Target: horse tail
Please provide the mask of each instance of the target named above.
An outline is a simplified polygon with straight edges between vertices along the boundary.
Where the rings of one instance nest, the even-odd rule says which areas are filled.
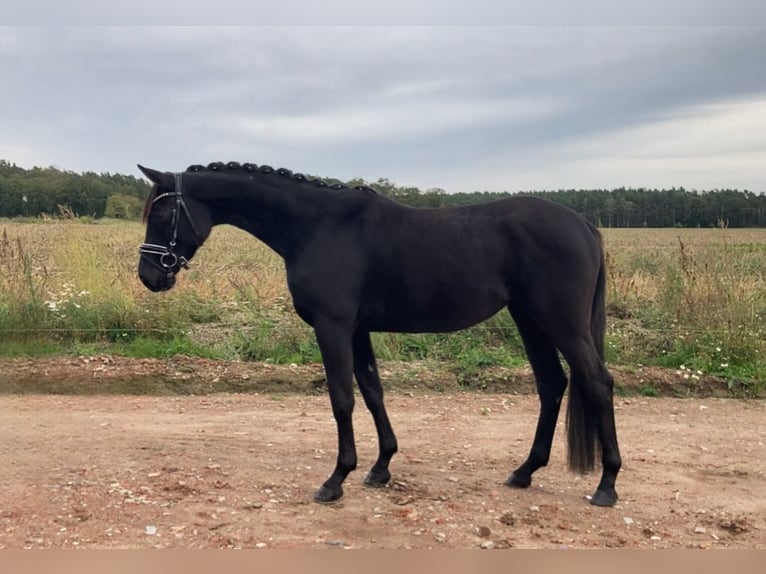
[[[584,474],[594,469],[597,451],[600,447],[597,430],[597,413],[592,400],[588,400],[584,386],[596,383],[596,381],[577,380],[583,375],[572,376],[566,417],[568,444],[568,466],[573,471]],[[598,240],[600,258],[597,279],[591,307],[590,328],[592,341],[600,360],[604,361],[604,344],[606,325],[605,297],[606,289],[606,263],[601,235],[595,227],[590,225],[591,230]]]
[[[599,240],[600,254],[600,264],[594,296],[591,311],[591,334],[593,342],[601,360],[603,361],[605,357],[606,304],[606,263],[603,244],[601,235],[595,227],[594,230]]]

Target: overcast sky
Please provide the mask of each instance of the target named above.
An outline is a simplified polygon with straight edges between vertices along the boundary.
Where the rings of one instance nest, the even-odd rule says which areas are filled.
[[[766,26],[660,26],[406,27],[364,26],[153,27],[0,27],[0,157],[25,167],[54,165],[67,170],[138,174],[136,163],[168,171],[181,170],[191,163],[238,160],[342,179],[361,177],[371,182],[383,176],[399,184],[454,191],[683,186],[692,189],[735,188],[766,192]]]

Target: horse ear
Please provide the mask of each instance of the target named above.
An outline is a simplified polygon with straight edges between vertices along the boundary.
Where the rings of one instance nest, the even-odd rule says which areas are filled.
[[[161,172],[138,164],[138,167],[149,180],[158,185],[166,187],[173,187],[174,181],[171,173]]]

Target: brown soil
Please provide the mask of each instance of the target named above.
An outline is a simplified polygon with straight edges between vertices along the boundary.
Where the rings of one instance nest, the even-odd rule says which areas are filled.
[[[766,404],[761,400],[723,399],[728,389],[716,380],[686,387],[675,373],[645,369],[629,372],[613,369],[625,392],[647,386],[687,398],[624,396],[616,398],[616,414],[624,466],[618,480],[619,503],[613,509],[592,508],[584,497],[593,491],[599,476],[580,477],[566,470],[562,419],[550,465],[537,473],[529,490],[513,490],[502,485],[510,470],[524,459],[531,443],[538,410],[528,371],[495,370],[466,382],[486,392],[462,392],[453,373],[421,365],[383,365],[388,409],[401,446],[392,464],[393,483],[385,489],[364,488],[360,481],[375,458],[377,441],[372,423],[359,400],[355,418],[360,467],[345,483],[345,497],[335,506],[313,504],[311,495],[332,470],[337,437],[319,366],[295,367],[180,359],[156,361],[93,357],[0,361],[0,548],[32,547],[321,548],[540,548],[621,547],[766,548]]]

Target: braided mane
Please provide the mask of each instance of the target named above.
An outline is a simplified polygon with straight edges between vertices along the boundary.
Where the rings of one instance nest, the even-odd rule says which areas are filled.
[[[242,163],[231,161],[226,163],[222,162],[214,162],[210,163],[206,166],[198,164],[191,165],[185,170],[187,173],[208,172],[217,172],[221,173],[230,172],[240,172],[244,174],[250,173],[273,174],[292,179],[298,182],[313,185],[320,188],[327,187],[337,190],[346,189],[350,189],[348,186],[341,183],[329,183],[323,179],[315,178],[312,179],[301,173],[294,173],[288,169],[284,168],[276,168],[266,165],[259,166],[253,163]],[[354,186],[354,190],[377,193],[375,190],[367,186]]]

